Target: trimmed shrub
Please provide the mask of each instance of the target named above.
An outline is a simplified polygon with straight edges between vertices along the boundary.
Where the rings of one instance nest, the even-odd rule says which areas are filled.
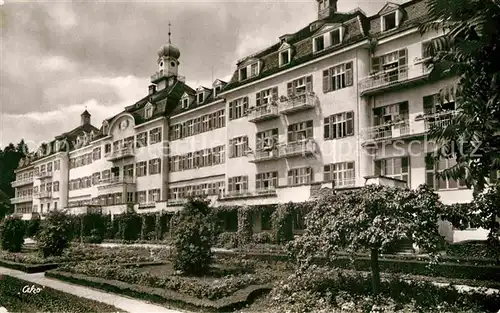
[[[216,225],[207,202],[192,199],[184,206],[183,210],[177,213],[175,217],[174,247],[174,268],[186,274],[197,275],[201,275],[207,272],[212,261],[212,253],[211,249],[216,231]]]
[[[128,212],[123,214],[114,216],[118,223],[118,239],[126,240],[127,241],[131,241],[139,239],[141,231],[141,224],[142,226],[141,217],[137,213],[133,212]]]
[[[72,222],[64,212],[55,211],[49,213],[49,214],[42,224],[41,230],[38,237],[38,248],[43,257],[54,256],[60,256],[69,245],[72,238]]]
[[[253,229],[252,220],[252,216],[253,212],[250,206],[243,206],[238,209],[238,215],[237,219],[238,223],[238,228],[237,232],[238,236],[238,245],[244,245],[248,244],[252,242]]]
[[[24,222],[18,217],[12,217],[10,216],[5,218],[2,222],[0,226],[0,235],[1,245],[2,249],[12,252],[20,252],[24,243],[24,238],[26,227]]]
[[[217,236],[216,243],[215,242],[216,247],[218,247],[228,249],[232,249],[237,247],[238,245],[238,234],[233,232],[223,232]]]
[[[158,214],[152,213],[147,213],[145,214],[141,214],[141,230],[140,239],[143,240],[151,240],[155,239],[155,227],[156,215]]]
[[[284,244],[294,239],[293,230],[293,220],[294,204],[291,202],[287,203],[278,205],[277,209],[273,213],[271,219],[272,220],[273,238],[277,244]]]

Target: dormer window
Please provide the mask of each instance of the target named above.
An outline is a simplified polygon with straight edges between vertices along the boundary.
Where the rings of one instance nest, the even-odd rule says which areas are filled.
[[[254,77],[258,75],[258,63],[255,63],[250,66],[251,70],[250,75],[251,73],[251,77]]]
[[[239,80],[241,81],[258,76],[260,71],[260,63],[261,62],[257,61],[245,66],[244,66],[239,69]]]
[[[279,56],[279,60],[280,66],[282,66],[286,65],[290,63],[290,50],[286,50],[281,52],[280,52]]]
[[[103,134],[106,135],[107,135],[108,131],[108,123],[109,122],[105,121],[104,120],[102,128],[103,130]]]
[[[185,98],[181,100],[181,105],[183,109],[187,109],[189,105],[189,98]]]
[[[324,42],[324,38],[325,37],[321,36],[314,39],[314,51],[317,52],[324,50],[325,47]]]
[[[316,53],[324,50],[331,47],[338,45],[342,43],[345,31],[344,27],[342,26],[325,25],[322,30],[319,31],[319,35],[313,39],[313,52]]]
[[[218,86],[214,88],[214,98],[217,97],[220,92],[221,92],[222,88],[221,86]]]
[[[394,12],[388,14],[382,17],[383,23],[382,22],[383,30],[381,31],[388,31],[394,29],[398,26],[397,19],[397,15],[398,11],[394,11]]]
[[[148,103],[145,108],[145,114],[144,114],[146,119],[151,118],[153,114],[153,107],[151,103]]]
[[[197,98],[198,105],[199,104],[203,103],[204,99],[204,94],[205,93],[202,92],[198,93]]]
[[[342,40],[341,35],[341,30],[339,29],[337,29],[331,32],[330,31],[331,46],[340,44]]]
[[[239,79],[240,81],[245,80],[248,78],[247,72],[247,68],[246,67],[239,70]]]

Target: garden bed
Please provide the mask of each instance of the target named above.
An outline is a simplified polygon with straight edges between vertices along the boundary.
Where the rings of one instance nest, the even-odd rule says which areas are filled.
[[[1,301],[0,306],[4,306],[9,312],[72,312],[76,313],[85,312],[94,312],[98,313],[107,312],[122,312],[115,307],[92,300],[87,299],[35,284],[6,275],[0,276],[0,297]],[[37,294],[23,293],[22,290],[24,286],[33,286],[42,290]]]
[[[271,290],[272,286],[268,284],[256,285],[250,285],[237,291],[226,297],[220,298],[216,300],[202,299],[172,290],[161,288],[155,288],[137,284],[133,284],[113,279],[108,279],[61,271],[59,270],[52,270],[45,273],[45,276],[54,278],[69,282],[100,289],[111,292],[151,301],[162,304],[166,304],[187,309],[192,309],[201,310],[205,312],[226,312],[245,307],[260,295]]]

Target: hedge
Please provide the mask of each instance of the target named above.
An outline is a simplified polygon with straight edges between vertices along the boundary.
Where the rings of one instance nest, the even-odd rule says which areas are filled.
[[[110,292],[163,304],[170,304],[183,309],[192,310],[200,310],[212,312],[230,312],[245,307],[259,295],[268,292],[272,289],[272,285],[254,285],[240,290],[231,296],[212,301],[182,294],[172,290],[148,287],[136,284],[131,284],[115,280],[111,280],[54,270],[45,272],[45,276],[93,288],[97,288]]]
[[[21,271],[28,273],[38,273],[57,268],[57,267],[61,265],[57,263],[41,264],[28,264],[16,262],[5,260],[0,259],[0,266],[3,267]]]
[[[82,312],[124,312],[112,306],[92,300],[83,298],[47,287],[42,286],[7,275],[0,276],[0,294],[1,304],[10,312],[73,312],[77,313]],[[25,293],[21,292],[24,286],[34,286],[42,290],[37,294]]]

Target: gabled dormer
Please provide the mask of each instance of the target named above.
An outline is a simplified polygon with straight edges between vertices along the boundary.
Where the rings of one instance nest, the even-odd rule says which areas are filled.
[[[259,75],[262,67],[262,61],[259,60],[255,58],[251,58],[247,60],[238,65],[238,80],[240,81],[244,81],[251,78],[256,77]]]
[[[327,49],[341,44],[344,40],[346,31],[346,27],[341,24],[325,24],[320,28],[312,39],[313,51],[314,53],[318,53]]]
[[[286,42],[284,42],[280,47],[278,50],[279,58],[279,67],[288,65],[291,61],[293,57],[293,46]]]
[[[193,97],[186,93],[184,93],[181,98],[180,101],[180,105],[182,109],[188,109],[189,107],[189,106],[193,100]]]
[[[144,110],[144,118],[147,119],[151,118],[153,114],[154,110],[154,105],[149,102],[145,105]]]
[[[219,79],[216,79],[213,83],[212,85],[213,89],[213,98],[216,98],[222,91],[227,84],[227,83]]]
[[[103,135],[108,135],[109,131],[109,124],[107,120],[104,120],[102,125],[102,129]]]
[[[197,104],[202,104],[207,98],[211,90],[205,87],[201,86],[196,89],[196,100]]]
[[[385,32],[390,31],[396,29],[401,25],[404,15],[404,11],[400,5],[394,3],[388,2],[379,12],[378,14],[380,17],[381,32]]]

